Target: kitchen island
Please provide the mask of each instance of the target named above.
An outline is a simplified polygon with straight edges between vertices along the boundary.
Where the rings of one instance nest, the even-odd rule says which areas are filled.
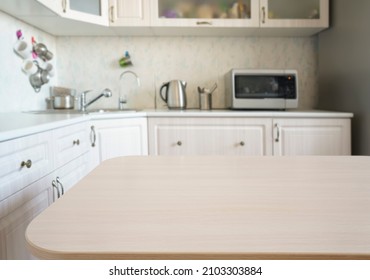
[[[280,259],[370,259],[370,157],[312,157],[122,157],[105,161],[62,197],[32,221],[26,232],[28,246],[33,255],[42,259]]]

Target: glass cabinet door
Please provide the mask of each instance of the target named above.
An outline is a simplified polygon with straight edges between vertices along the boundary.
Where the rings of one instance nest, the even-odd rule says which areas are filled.
[[[316,27],[328,25],[328,0],[261,0],[261,26],[282,27]]]
[[[85,13],[93,15],[100,16],[102,15],[102,11],[101,2],[100,0],[69,0],[69,4],[70,4],[69,8],[72,10],[79,12]]]
[[[93,23],[101,25],[108,25],[108,0],[62,0],[62,4],[63,14],[64,17],[86,22]]]
[[[241,27],[247,25],[254,26],[258,25],[258,1],[254,0],[173,0],[152,0],[154,15],[154,21],[160,25],[181,25],[185,26],[200,25],[206,25],[227,26],[229,21],[234,26],[238,26],[238,21]]]

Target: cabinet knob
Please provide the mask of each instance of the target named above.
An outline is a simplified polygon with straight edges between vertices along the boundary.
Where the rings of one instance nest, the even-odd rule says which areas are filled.
[[[30,159],[26,161],[22,161],[21,164],[22,169],[23,167],[30,168],[32,167],[32,162]]]
[[[245,144],[244,140],[243,142],[242,140],[239,144],[241,145],[239,146],[244,146]]]
[[[176,145],[177,143],[177,146],[181,146],[182,144],[182,142],[181,141],[177,141]]]
[[[80,145],[80,140],[78,139],[73,141],[73,145]]]

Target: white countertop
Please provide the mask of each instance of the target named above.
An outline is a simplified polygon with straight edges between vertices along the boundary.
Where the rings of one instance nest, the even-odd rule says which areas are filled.
[[[20,112],[8,113],[0,113],[0,142],[48,130],[89,120],[108,119],[143,117],[245,117],[262,118],[266,117],[273,118],[287,118],[291,117],[298,118],[352,118],[354,114],[342,112],[319,111],[315,110],[309,111],[300,111],[296,110],[282,111],[249,111],[217,110],[205,111],[193,109],[191,110],[145,110],[134,112],[116,112],[108,113],[80,114],[76,113],[68,114],[63,113],[59,114],[25,113]]]

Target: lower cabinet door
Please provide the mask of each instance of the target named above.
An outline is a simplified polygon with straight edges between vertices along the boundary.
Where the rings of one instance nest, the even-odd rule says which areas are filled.
[[[95,144],[100,154],[100,161],[103,161],[112,158],[123,156],[146,155],[148,154],[147,129],[147,123],[146,118],[127,118],[129,119],[106,120],[98,120],[93,122],[94,129],[96,134],[96,142]]]
[[[50,199],[49,192],[47,189],[36,195],[26,203],[20,205],[16,209],[0,219],[0,259],[20,260],[33,259],[33,256],[28,252],[25,238],[25,234],[27,227],[32,220],[49,206]],[[47,181],[46,179],[42,179],[27,187],[28,188],[38,187],[39,183],[46,187]],[[6,200],[1,202],[2,207],[6,204],[15,203],[12,197],[11,197]],[[6,201],[8,200],[13,200],[13,201]]]
[[[246,119],[224,118],[151,118],[149,122],[150,155],[230,155],[249,156],[272,155],[271,134],[271,120],[267,119]]]
[[[274,133],[273,138],[273,149],[274,155],[282,156],[311,155],[351,155],[351,123],[350,119],[313,119],[273,119],[273,126]]]

